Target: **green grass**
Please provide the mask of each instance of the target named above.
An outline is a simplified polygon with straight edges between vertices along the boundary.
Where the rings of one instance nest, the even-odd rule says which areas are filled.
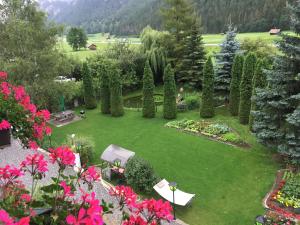
[[[116,118],[100,114],[99,109],[87,111],[87,119],[63,127],[54,129],[54,140],[58,143],[63,143],[67,135],[72,134],[87,136],[93,139],[96,145],[96,156],[93,163],[100,163],[100,155],[107,146],[113,143],[134,151],[139,156],[149,161],[161,177],[171,181],[176,181],[181,189],[187,192],[195,193],[196,197],[191,206],[177,208],[179,218],[191,225],[252,225],[255,217],[263,212],[262,199],[272,186],[278,165],[272,161],[271,153],[259,144],[249,132],[247,127],[239,124],[236,118],[229,117],[226,109],[220,108],[214,120],[225,122],[238,131],[243,138],[253,146],[247,150],[233,147],[204,138],[182,133],[174,129],[163,128],[167,121],[161,118],[160,112],[155,119],[145,119],[141,117],[141,113],[127,110],[124,117]],[[179,114],[179,119],[187,118],[194,119],[200,119],[197,111]]]
[[[111,40],[107,40],[107,34],[104,35],[100,33],[95,34],[88,34],[88,44],[92,44],[92,43],[97,45],[98,49],[97,51],[83,50],[75,52],[72,49],[66,42],[66,37],[60,38],[58,42],[58,48],[62,50],[69,55],[76,57],[81,60],[85,60],[87,58],[92,56],[98,52],[104,51],[109,45],[113,41],[127,39],[132,46],[139,46],[140,39],[136,37],[117,37],[111,36]],[[221,44],[225,37],[225,35],[219,34],[204,34],[203,37],[204,43],[208,45],[205,47],[209,55],[219,51],[220,47],[215,45]],[[245,40],[247,38],[254,40],[259,38],[263,40],[269,44],[272,44],[274,41],[279,39],[280,37],[276,36],[272,36],[267,32],[260,33],[241,33],[237,35],[237,39],[241,41]]]

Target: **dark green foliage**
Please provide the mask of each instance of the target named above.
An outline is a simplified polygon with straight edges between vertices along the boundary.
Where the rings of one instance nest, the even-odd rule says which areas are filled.
[[[111,103],[110,102],[110,74],[106,67],[105,69],[104,68],[102,71],[98,71],[100,72],[100,93],[101,113],[106,114],[110,114]]]
[[[240,93],[240,87],[241,79],[243,71],[244,57],[241,55],[237,55],[234,60],[231,76],[230,92],[229,101],[229,110],[232,116],[237,116],[239,111]]]
[[[267,85],[266,75],[265,74],[263,70],[266,69],[266,62],[263,60],[258,60],[256,67],[252,85],[253,87],[252,94],[251,109],[249,121],[249,126],[252,131],[253,121],[254,118],[251,112],[254,111],[258,110],[255,100],[254,101],[256,94],[256,89],[262,89],[266,87]]]
[[[173,69],[172,69],[170,63],[166,68],[164,72],[164,98],[163,111],[163,115],[165,119],[175,119],[177,115],[176,96],[176,87],[174,73]]]
[[[225,98],[225,104],[227,100],[228,102],[230,90],[231,75],[233,63],[236,54],[240,47],[239,43],[236,39],[236,34],[237,36],[236,30],[230,25],[229,24],[225,39],[224,41],[221,45],[221,52],[216,55],[217,73],[216,71],[215,80],[215,89],[217,96]]]
[[[158,182],[158,178],[155,173],[153,167],[146,161],[142,159],[135,156],[133,158],[129,159],[129,160],[126,165],[125,172],[125,176],[127,184],[132,187],[137,191],[139,191],[147,193],[151,193],[153,190],[153,186]]]
[[[111,89],[110,95],[111,115],[114,117],[119,117],[124,115],[123,101],[122,92],[122,83],[120,75],[120,73],[118,70],[111,74],[110,81],[110,91]]]
[[[256,59],[256,55],[253,53],[249,53],[245,59],[243,73],[240,86],[240,94],[239,115],[239,120],[241,124],[248,124],[249,122],[249,118],[251,106],[252,86],[252,82],[254,75],[255,71]]]
[[[93,109],[97,107],[97,103],[93,86],[93,82],[90,71],[90,67],[89,69],[87,62],[83,63],[82,74],[83,72],[83,79],[84,95],[85,107],[88,109]]]
[[[74,51],[77,51],[81,49],[79,48],[85,48],[87,44],[87,40],[88,40],[87,36],[82,28],[72,27],[68,33],[67,36],[67,41],[71,47],[72,47]]]
[[[204,118],[209,118],[213,117],[215,113],[214,110],[214,70],[213,66],[212,59],[213,58],[209,57],[204,67],[203,75],[203,79],[202,98],[200,112],[200,116]]]
[[[201,33],[201,25],[199,19],[195,17],[195,21],[193,23],[189,32],[190,34],[185,38],[184,43],[184,53],[183,58],[179,66],[178,75],[178,81],[187,84],[192,87],[197,87],[201,86],[202,78],[203,66],[206,60],[206,52],[205,54],[203,39]]]
[[[184,102],[185,102],[189,110],[192,110],[199,109],[200,105],[200,99],[198,94],[194,94],[196,95],[191,95],[187,96],[184,98]]]
[[[272,70],[267,70],[266,73],[268,85],[265,89],[257,89],[254,100],[256,103],[258,110],[253,112],[254,118],[253,130],[255,131],[259,141],[268,146],[275,148],[282,154],[290,158],[295,163],[300,163],[300,74],[300,35],[300,3],[298,0],[294,7],[291,7],[292,15],[292,30],[298,35],[282,35],[282,40],[278,43],[278,47],[282,54],[274,59],[274,66]]]
[[[155,111],[154,92],[154,84],[153,75],[150,67],[149,62],[146,62],[144,73],[143,82],[143,107],[142,114],[143,112],[143,117],[147,118],[151,118],[155,117]]]

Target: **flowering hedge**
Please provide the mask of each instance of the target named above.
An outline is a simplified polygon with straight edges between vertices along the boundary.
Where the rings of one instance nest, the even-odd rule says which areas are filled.
[[[96,199],[96,193],[92,191],[96,182],[100,181],[101,177],[94,166],[83,168],[75,175],[66,175],[65,170],[71,168],[75,165],[75,156],[72,150],[67,146],[63,146],[53,149],[49,149],[49,161],[40,153],[29,154],[18,166],[5,165],[7,166],[0,168],[0,224],[13,225],[46,224],[93,225],[103,225],[103,215],[111,213],[114,210],[120,210],[123,216],[119,224],[128,225],[154,225],[159,224],[164,220],[169,221],[173,219],[172,214],[172,209],[169,202],[163,202],[162,200],[146,199],[142,201],[137,201],[137,196],[130,187],[120,186],[112,188],[108,193],[118,201],[118,206]],[[0,87],[0,129],[8,129],[11,125],[14,136],[20,139],[25,146],[36,149],[46,135],[51,133],[49,127],[46,126],[46,122],[49,118],[49,112],[45,110],[36,111],[36,106],[30,102],[30,99],[22,86],[16,87],[6,82],[7,74],[0,71],[0,79],[3,80]],[[48,171],[49,164],[54,164],[58,165],[57,176],[51,178],[52,182],[49,185],[41,186],[37,191],[36,188],[40,182],[46,175]],[[31,190],[29,192],[19,178],[28,175],[32,178]],[[37,208],[43,208],[48,209],[49,213],[44,215],[38,213]],[[50,168],[56,168],[51,165]]]
[[[23,144],[28,148],[37,149],[41,143],[45,135],[51,135],[51,129],[46,123],[50,118],[50,114],[48,110],[37,110],[37,108],[31,101],[30,96],[26,92],[24,86],[15,86],[8,82],[7,79],[8,77],[6,72],[0,72],[0,130],[5,130],[11,128],[14,137],[20,139]]]

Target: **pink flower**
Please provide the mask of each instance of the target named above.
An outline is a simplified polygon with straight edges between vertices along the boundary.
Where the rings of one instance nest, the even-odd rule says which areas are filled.
[[[111,196],[115,196],[117,199],[119,203],[119,205],[123,207],[125,204],[131,209],[135,208],[137,205],[136,200],[137,202],[137,196],[133,190],[129,187],[123,186],[116,186],[115,188],[111,188],[109,193],[110,193]]]
[[[5,130],[10,129],[11,125],[8,121],[3,119],[1,123],[0,124],[0,130]]]
[[[47,110],[42,110],[37,112],[37,116],[44,119],[46,121],[50,120],[50,115],[51,115],[49,111]]]
[[[33,155],[28,155],[24,161],[22,162],[20,166],[21,166],[22,170],[27,171],[33,176],[37,175],[38,174],[42,176],[45,176],[45,172],[49,171],[48,170],[47,165],[48,167],[48,164],[46,160],[44,160],[44,155],[42,155],[37,153]]]
[[[1,209],[3,210],[0,210],[0,224],[9,225],[29,225],[30,221],[30,217],[25,217],[21,218],[18,222],[14,222],[14,221],[5,210]]]
[[[52,134],[52,130],[50,126],[49,128],[48,126],[45,128],[45,132],[47,136],[50,136]]]
[[[17,182],[16,179],[23,175],[23,174],[21,170],[14,167],[12,167],[8,165],[6,165],[6,166],[2,168],[0,166],[0,187],[2,183],[2,185],[5,186],[9,184],[14,184],[14,182]]]
[[[61,166],[74,166],[75,164],[75,156],[73,152],[70,148],[65,146],[62,146],[55,149],[49,149],[51,153],[50,154],[50,159],[52,163],[58,162],[57,163]]]
[[[147,225],[147,223],[144,219],[139,216],[135,217],[134,216],[130,216],[129,220],[124,221],[122,225]],[[154,225],[153,223],[152,225]]]
[[[21,101],[23,99],[27,96],[25,89],[23,86],[15,86],[17,87],[13,87],[14,92],[14,96],[17,101]]]
[[[38,144],[34,141],[30,141],[29,140],[28,147],[33,150],[37,150],[39,148]]]
[[[60,184],[60,185],[64,190],[64,196],[67,197],[73,197],[74,195],[71,191],[71,187],[67,185],[65,181],[61,181]]]
[[[9,96],[11,92],[9,83],[5,82],[2,82],[0,85],[0,90],[2,94],[6,97],[7,97]]]
[[[2,71],[0,71],[0,80],[6,80],[8,78],[8,74],[6,72]]]
[[[91,183],[101,180],[101,178],[100,174],[96,171],[95,166],[92,166],[90,167],[81,174],[81,178],[84,182]]]
[[[35,122],[33,126],[34,130],[34,137],[40,139],[38,140],[42,140],[43,138],[43,134],[44,136],[43,132],[44,128],[43,125],[36,123]]]
[[[151,199],[149,200],[145,200],[141,203],[139,204],[138,209],[139,207],[139,212],[143,214],[147,220],[148,221],[152,220],[157,222],[161,220],[165,220],[169,221],[173,220],[172,212],[172,208],[169,202],[163,202],[160,198],[160,200]]]
[[[20,199],[28,203],[29,202],[31,201],[31,196],[28,194],[22,194],[20,197]]]

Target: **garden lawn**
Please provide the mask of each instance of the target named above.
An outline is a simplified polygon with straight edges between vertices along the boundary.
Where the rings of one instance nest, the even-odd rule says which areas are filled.
[[[239,131],[242,137],[254,146],[247,150],[237,148],[210,140],[204,137],[199,137],[183,133],[176,130],[163,127],[166,122],[159,114],[156,119],[145,119],[141,117],[141,112],[127,110],[125,116],[120,118],[114,118],[99,113],[99,109],[87,111],[87,119],[62,127],[54,129],[54,140],[58,143],[63,143],[67,135],[73,134],[87,136],[93,139],[96,145],[96,154],[93,163],[99,163],[101,154],[108,145],[115,144],[134,151],[139,156],[151,162],[159,176],[168,180],[177,182],[181,190],[197,194],[190,207],[176,207],[179,218],[191,225],[252,225],[255,217],[263,213],[262,200],[271,187],[275,177],[277,166],[272,160],[271,153],[255,142],[255,138],[250,135],[246,126],[239,125],[236,119],[227,116],[227,110],[219,109],[218,115],[214,120],[227,121],[230,126]],[[197,111],[179,114],[179,118],[199,119]]]

